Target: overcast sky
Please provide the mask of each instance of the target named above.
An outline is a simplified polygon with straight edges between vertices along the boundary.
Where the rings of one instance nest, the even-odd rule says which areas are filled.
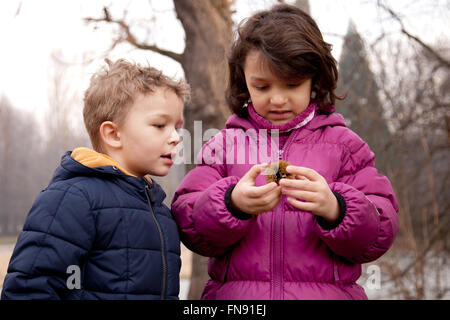
[[[69,62],[78,62],[86,58],[93,58],[93,62],[87,65],[76,64],[67,69],[71,89],[77,92],[82,92],[88,84],[89,76],[100,66],[102,53],[107,49],[111,38],[111,28],[100,27],[94,31],[93,25],[87,26],[83,21],[83,17],[101,15],[103,6],[114,2],[104,0],[77,1],[69,0],[9,0],[0,2],[0,95],[6,95],[13,105],[38,113],[46,108],[54,66],[50,55],[55,52]],[[335,56],[338,60],[343,36],[347,29],[349,18],[354,21],[360,33],[369,41],[374,40],[384,27],[392,31],[398,31],[398,24],[390,22],[386,15],[380,15],[375,6],[376,0],[311,0],[312,16],[316,19],[327,41],[333,44]],[[124,5],[131,4],[128,9],[130,17],[142,20],[142,24],[153,31],[148,36],[141,31],[141,36],[156,41],[160,46],[182,53],[184,33],[174,13],[172,1],[158,1],[136,0],[115,2],[111,12],[121,14]],[[448,0],[417,1],[405,0],[391,0],[386,2],[396,10],[406,16],[405,25],[413,33],[432,43],[439,39],[448,39],[448,34],[450,17]],[[178,64],[169,59],[148,52],[132,51],[126,46],[121,46],[110,55],[113,58],[123,57],[137,61],[146,61],[170,75],[182,76],[183,72]],[[236,12],[234,19],[238,22],[256,10],[269,7],[274,1],[266,1],[236,0]],[[434,10],[430,2],[439,4],[440,10]],[[143,21],[153,16],[154,19]]]

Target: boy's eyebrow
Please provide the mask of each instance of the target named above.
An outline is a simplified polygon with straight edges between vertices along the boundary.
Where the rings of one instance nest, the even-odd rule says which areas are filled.
[[[161,117],[171,120],[169,119],[173,119],[172,118],[169,114],[163,113],[154,113],[156,114],[151,114],[152,118],[153,116],[158,117],[158,116]],[[176,123],[181,123],[181,126],[184,122],[184,120],[183,119],[179,119],[181,120]]]
[[[168,114],[162,113],[154,113],[150,115],[153,116],[159,116],[167,118],[171,118],[172,117]]]

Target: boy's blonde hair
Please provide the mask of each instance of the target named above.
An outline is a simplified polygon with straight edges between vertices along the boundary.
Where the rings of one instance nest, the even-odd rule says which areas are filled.
[[[156,88],[163,87],[171,90],[185,103],[190,99],[190,89],[187,83],[182,80],[175,80],[165,75],[160,71],[150,66],[144,67],[138,64],[129,62],[121,58],[115,62],[105,59],[107,65],[91,77],[90,86],[86,91],[84,97],[84,105],[83,114],[84,122],[92,143],[94,150],[102,153],[102,146],[99,129],[102,123],[106,121],[111,121],[120,126],[124,123],[129,108],[138,94],[152,94]]]

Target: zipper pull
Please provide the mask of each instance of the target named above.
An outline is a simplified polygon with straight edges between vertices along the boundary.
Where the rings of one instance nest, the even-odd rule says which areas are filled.
[[[155,201],[153,195],[148,185],[146,183],[145,185],[145,189],[151,203],[152,205]]]
[[[279,160],[281,160],[283,155],[283,151],[285,150],[281,149],[279,150],[278,151]]]

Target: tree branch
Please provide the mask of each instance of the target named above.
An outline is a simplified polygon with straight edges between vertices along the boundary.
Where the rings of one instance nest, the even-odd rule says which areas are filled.
[[[233,26],[234,23],[232,19],[232,15],[237,11],[231,9],[231,7],[235,2],[235,0],[210,0],[210,2],[217,11],[221,17],[225,22],[230,29],[231,31]]]
[[[122,20],[116,20],[112,18],[110,14],[108,9],[104,6],[104,17],[100,18],[85,18],[85,22],[102,22],[113,23],[119,25],[121,29],[125,34],[125,37],[120,38],[113,44],[112,48],[119,42],[125,41],[139,49],[145,50],[149,50],[168,57],[180,63],[181,63],[182,59],[182,55],[169,50],[162,49],[155,45],[150,45],[143,43],[139,42],[136,38],[131,32],[129,25]]]
[[[390,14],[393,19],[397,21],[400,25],[401,29],[401,32],[424,48],[426,50],[433,56],[444,66],[448,68],[450,68],[450,61],[449,61],[443,57],[435,50],[428,45],[424,43],[421,39],[416,36],[413,35],[405,29],[403,22],[397,13],[396,13],[390,8],[383,4],[381,0],[377,1],[378,6]]]

